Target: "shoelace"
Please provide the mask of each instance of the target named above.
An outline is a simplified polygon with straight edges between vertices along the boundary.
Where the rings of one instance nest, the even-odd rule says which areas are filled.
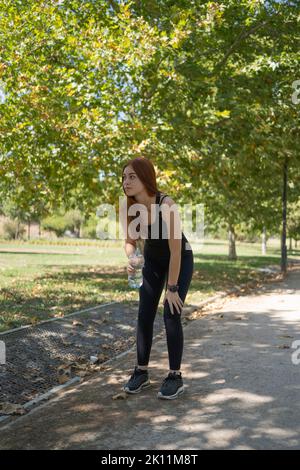
[[[177,376],[179,378],[182,376],[180,375],[170,373],[164,380],[163,383],[165,383],[169,380],[176,380]]]

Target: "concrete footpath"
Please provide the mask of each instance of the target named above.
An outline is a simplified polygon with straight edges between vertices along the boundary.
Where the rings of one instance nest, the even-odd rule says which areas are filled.
[[[165,337],[155,342],[152,349],[150,368],[152,387],[135,396],[113,400],[130,374],[135,361],[135,353],[131,352],[119,359],[107,370],[79,385],[62,393],[57,397],[7,424],[0,425],[0,449],[102,449],[111,450],[122,449],[171,450],[232,449],[300,449],[300,271],[292,269],[284,281],[268,285],[249,295],[227,298],[216,304],[209,314],[188,323],[184,330],[185,344],[182,370],[186,387],[185,392],[178,400],[157,400],[157,391],[168,370],[168,357]]]

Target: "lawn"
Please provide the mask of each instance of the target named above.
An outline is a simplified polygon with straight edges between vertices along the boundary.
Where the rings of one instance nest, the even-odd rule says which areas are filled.
[[[128,288],[126,270],[127,260],[121,241],[99,242],[93,246],[81,245],[70,242],[66,245],[29,242],[12,242],[0,241],[0,332],[9,329],[51,318],[61,316],[78,310],[113,301],[129,302],[138,299],[138,291]],[[262,279],[264,275],[256,268],[280,264],[280,251],[279,240],[270,241],[266,257],[261,254],[261,244],[237,243],[238,260],[234,262],[227,260],[227,241],[206,239],[203,246],[191,243],[194,252],[195,270],[190,289],[185,303],[200,302],[215,293],[249,281]],[[300,250],[293,250],[293,256],[300,256]]]

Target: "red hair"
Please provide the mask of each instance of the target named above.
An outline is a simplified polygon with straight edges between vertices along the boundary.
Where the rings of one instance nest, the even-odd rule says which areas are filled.
[[[155,169],[153,163],[148,159],[144,157],[137,157],[127,162],[123,167],[122,172],[122,177],[124,171],[126,167],[130,165],[134,170],[138,177],[145,187],[146,191],[149,196],[154,196],[158,192]],[[123,191],[127,198],[127,236],[128,234],[128,227],[131,221],[137,217],[135,216],[129,216],[128,214],[130,206],[136,203],[135,196],[131,197],[126,195],[123,184],[123,178],[122,181],[122,187]]]

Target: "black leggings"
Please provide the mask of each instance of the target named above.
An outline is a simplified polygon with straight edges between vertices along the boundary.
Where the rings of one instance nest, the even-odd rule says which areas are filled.
[[[153,332],[153,325],[162,291],[168,275],[169,265],[169,258],[162,258],[158,259],[152,256],[150,257],[145,255],[145,263],[143,269],[143,283],[139,289],[139,305],[137,329],[137,364],[141,366],[148,366],[152,344]],[[181,362],[183,351],[183,333],[181,321],[181,312],[179,313],[173,304],[173,316],[171,313],[167,299],[164,304],[164,320],[166,332],[170,370],[180,370]],[[194,265],[193,251],[190,250],[181,255],[181,266],[177,284],[179,285],[178,294],[184,303],[192,277]]]

